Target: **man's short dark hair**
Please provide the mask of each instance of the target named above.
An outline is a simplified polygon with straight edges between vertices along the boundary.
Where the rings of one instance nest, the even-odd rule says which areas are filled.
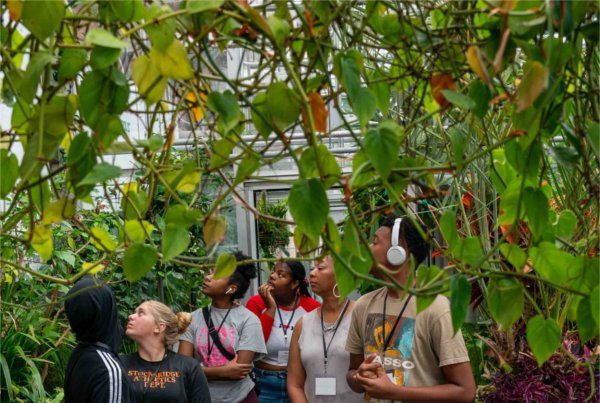
[[[391,214],[386,216],[381,226],[389,227],[391,231],[393,229],[395,220],[398,218],[402,218],[400,229],[399,240],[400,244],[404,243],[408,249],[408,253],[412,254],[416,265],[418,265],[424,261],[429,255],[430,249],[429,243],[424,239],[411,219],[405,216],[400,216],[395,214]],[[424,233],[428,233],[426,227],[422,226],[421,227]]]

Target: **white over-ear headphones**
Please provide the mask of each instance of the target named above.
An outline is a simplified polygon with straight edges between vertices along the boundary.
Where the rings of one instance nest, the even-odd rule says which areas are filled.
[[[403,247],[399,245],[399,236],[402,218],[397,218],[394,223],[391,236],[391,246],[387,252],[387,259],[390,264],[394,266],[399,266],[403,264],[406,260],[407,255],[406,251]]]

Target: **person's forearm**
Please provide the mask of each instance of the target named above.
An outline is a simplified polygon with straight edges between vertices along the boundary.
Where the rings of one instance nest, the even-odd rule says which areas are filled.
[[[363,393],[364,389],[362,385],[360,385],[354,378],[355,373],[356,374],[357,370],[349,370],[346,376],[347,382],[350,387],[354,392],[359,393]]]
[[[225,370],[225,366],[213,367],[208,367],[204,366],[202,368],[207,379],[210,380],[228,380],[233,378],[228,377],[226,372]]]
[[[292,403],[308,403],[308,402],[304,393],[304,390],[303,385],[299,387],[295,385],[288,384],[288,394],[289,398]]]
[[[444,384],[442,385],[424,387],[410,387],[396,386],[394,392],[391,396],[387,397],[392,400],[396,400],[420,402],[460,402],[469,403],[473,401],[472,393],[464,387],[454,384]]]

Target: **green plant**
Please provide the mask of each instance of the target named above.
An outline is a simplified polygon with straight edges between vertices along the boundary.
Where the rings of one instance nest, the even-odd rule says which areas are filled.
[[[599,317],[598,238],[600,135],[598,99],[598,5],[591,1],[373,1],[364,3],[340,1],[266,2],[254,6],[242,1],[187,0],[173,7],[134,0],[74,2],[25,0],[2,3],[1,53],[2,101],[12,109],[10,127],[2,130],[0,198],[7,202],[1,217],[3,245],[2,270],[29,274],[42,283],[68,285],[105,262],[107,279],[138,281],[152,271],[163,280],[169,271],[180,272],[184,283],[212,265],[218,246],[228,235],[226,217],[234,200],[256,217],[279,224],[294,224],[297,249],[307,253],[323,242],[334,255],[340,292],[345,295],[364,282],[399,287],[392,279],[377,279],[368,274],[372,265],[364,223],[375,224],[382,212],[424,209],[421,214],[442,237],[431,239],[433,248],[450,263],[442,267],[416,268],[417,285],[409,288],[422,309],[439,293],[450,293],[454,326],[462,326],[474,284],[482,295],[481,314],[499,325],[508,338],[524,323],[528,342],[540,366],[560,345],[561,332],[576,329],[585,343],[597,345]],[[238,190],[246,179],[274,181],[290,187],[289,210],[294,222],[257,212]],[[122,169],[107,162],[117,152],[129,152],[140,174],[129,183],[121,184]],[[332,222],[328,192],[334,187],[343,189],[348,218],[344,223]],[[78,201],[90,201],[93,193],[109,212],[102,220],[79,218]],[[190,154],[176,152],[175,130],[180,116],[187,116]],[[272,178],[261,169],[291,162],[298,177]],[[78,233],[68,255],[55,240],[68,226]],[[147,123],[140,133],[127,132],[121,119],[127,113]],[[225,48],[240,57],[253,56],[245,68],[225,66]],[[53,263],[48,271],[33,271],[24,258],[35,256]],[[325,145],[342,132],[350,144],[335,153]],[[81,270],[63,270],[61,261],[92,264]],[[328,112],[336,112],[338,127],[329,127]],[[218,274],[226,274],[231,265],[217,265]],[[342,171],[341,162],[352,164],[352,173]],[[364,194],[378,197],[365,203]]]

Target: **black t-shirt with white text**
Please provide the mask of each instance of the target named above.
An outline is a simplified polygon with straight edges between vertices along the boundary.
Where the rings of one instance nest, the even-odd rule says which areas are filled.
[[[126,372],[134,387],[137,402],[158,403],[176,402],[187,403],[210,403],[211,399],[206,378],[201,368],[195,359],[169,351],[163,360],[156,362],[151,362],[141,359],[137,353],[121,356]]]

